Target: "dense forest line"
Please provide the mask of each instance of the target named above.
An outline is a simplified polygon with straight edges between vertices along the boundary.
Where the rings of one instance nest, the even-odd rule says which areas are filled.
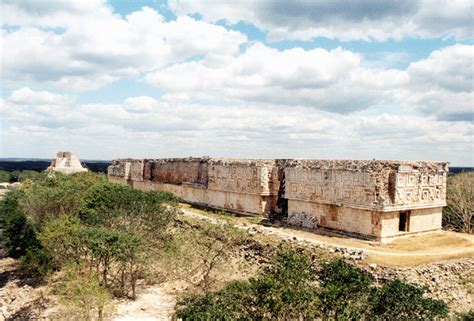
[[[0,160],[0,182],[19,182],[28,179],[35,179],[51,165],[51,161],[43,160]],[[80,164],[94,173],[107,173],[107,168],[111,162],[107,161],[85,161]]]

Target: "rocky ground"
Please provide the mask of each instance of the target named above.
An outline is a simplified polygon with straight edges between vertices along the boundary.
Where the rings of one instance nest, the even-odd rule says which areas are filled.
[[[426,287],[428,295],[434,298],[443,300],[450,306],[451,310],[458,312],[466,313],[474,308],[474,259],[469,258],[465,259],[460,259],[453,261],[426,264],[410,268],[404,267],[394,267],[378,266],[374,264],[361,267],[367,270],[374,276],[376,280],[387,280],[397,277],[406,281]]]
[[[46,294],[46,287],[33,284],[21,278],[18,274],[18,261],[11,258],[0,257],[0,320],[22,320],[39,319],[50,303]]]

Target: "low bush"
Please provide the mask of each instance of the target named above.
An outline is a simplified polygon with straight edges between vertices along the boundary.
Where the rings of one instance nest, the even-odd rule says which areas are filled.
[[[315,278],[310,261],[304,256],[298,255],[291,251],[281,250],[274,258],[270,269],[258,277],[243,281],[234,281],[230,283],[221,291],[208,293],[203,296],[194,296],[186,298],[178,302],[176,316],[185,320],[211,320],[215,319],[226,320],[252,320],[275,319],[279,320],[294,319],[311,319],[318,315],[317,293],[313,283]]]
[[[370,292],[370,287],[372,283],[371,277],[365,272],[357,268],[341,259],[337,259],[323,264],[321,272],[319,273],[320,287],[319,298],[320,296],[321,312],[323,317],[331,319],[359,319],[366,314],[366,307],[365,303]]]
[[[373,289],[369,299],[371,312],[371,315],[382,320],[432,320],[438,317],[443,317],[447,316],[448,310],[447,306],[442,300],[436,300],[424,297],[425,289],[403,282],[397,278],[386,283],[380,288]]]
[[[21,257],[20,264],[20,270],[21,274],[27,278],[32,278],[41,281],[53,271],[53,267],[51,257],[47,251],[43,248],[39,247],[30,247],[26,252],[26,254]]]
[[[220,291],[207,293],[201,296],[186,297],[178,302],[175,316],[184,320],[296,320],[318,319],[329,320],[430,320],[447,316],[448,310],[446,304],[442,301],[426,298],[422,288],[396,280],[385,283],[380,287],[375,286],[367,273],[339,259],[321,264],[320,272],[316,273],[306,255],[283,249],[276,254],[268,270],[256,277],[245,281],[233,281]]]

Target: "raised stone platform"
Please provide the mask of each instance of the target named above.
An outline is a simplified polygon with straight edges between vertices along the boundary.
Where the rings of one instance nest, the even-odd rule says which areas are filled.
[[[55,159],[51,163],[47,170],[51,170],[62,173],[66,174],[70,174],[80,172],[85,172],[88,170],[82,166],[78,158],[73,153],[69,152],[58,152]]]
[[[108,170],[108,176],[111,181],[128,184],[135,188],[146,190],[163,190],[172,192],[187,202],[238,212],[267,216],[274,215],[286,219],[289,224],[309,228],[325,227],[373,239],[384,240],[403,235],[435,230],[441,228],[442,207],[445,206],[447,163],[443,162],[369,161],[341,160],[242,159],[180,158],[165,159],[124,159],[114,160]]]

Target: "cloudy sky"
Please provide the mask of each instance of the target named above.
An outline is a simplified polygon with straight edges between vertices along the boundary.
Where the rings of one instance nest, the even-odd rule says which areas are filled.
[[[363,0],[341,1],[202,1],[188,0],[150,1],[104,1],[98,0],[64,1],[3,0],[1,11],[1,98],[0,157],[34,157],[51,158],[58,150],[71,150],[83,159],[110,159],[120,157],[220,156],[225,157],[445,160],[459,166],[474,166],[474,99],[473,86],[474,64],[474,8],[471,0],[403,0],[395,1]]]

